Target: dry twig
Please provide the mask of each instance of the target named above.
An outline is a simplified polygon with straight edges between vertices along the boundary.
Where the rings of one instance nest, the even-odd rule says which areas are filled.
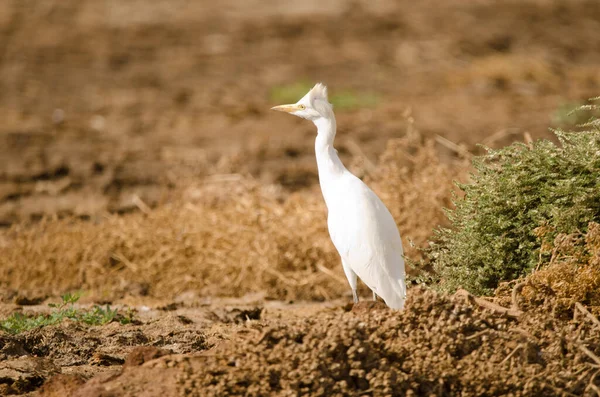
[[[455,152],[459,155],[464,157],[468,159],[472,157],[472,154],[465,148],[451,141],[450,140],[439,135],[436,135],[435,139],[438,143],[447,148]]]
[[[511,296],[512,303],[512,307],[514,310],[521,311],[521,310],[518,303],[518,295],[526,284],[526,282],[521,282],[516,284],[513,288]]]
[[[597,364],[600,365],[600,358],[594,353],[578,341],[574,342],[578,348],[591,359]]]
[[[137,195],[133,195],[132,200],[133,204],[135,204],[143,213],[148,214],[151,212],[151,208],[136,194]]]
[[[575,304],[575,308],[577,309],[589,319],[600,329],[600,320],[587,310],[581,303],[577,302]]]
[[[467,340],[475,339],[479,337],[484,335],[485,334],[489,333],[490,330],[489,329],[485,329],[485,330],[480,331],[465,338]]]
[[[505,314],[510,317],[519,317],[522,313],[522,311],[511,308],[506,308],[495,303],[485,300],[486,299],[476,297],[467,291],[463,289],[459,289],[455,294],[455,296],[463,297],[481,307]]]
[[[523,348],[523,345],[521,344],[519,344],[506,356],[504,360],[500,363],[501,365],[508,361],[509,359],[515,355],[517,351]]]
[[[600,369],[593,374],[588,383],[588,385],[585,390],[592,389],[596,394],[596,395],[600,397],[600,388],[597,388],[599,387],[595,385],[594,381],[596,377],[600,372]]]
[[[340,277],[332,271],[329,269],[320,264],[317,264],[316,267],[319,271],[329,276],[344,285],[346,285],[347,281]]]

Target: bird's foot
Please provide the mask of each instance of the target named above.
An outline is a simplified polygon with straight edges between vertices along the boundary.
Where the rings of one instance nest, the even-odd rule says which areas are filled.
[[[359,302],[359,301],[358,297],[357,292],[356,290],[352,290],[353,296],[353,300],[355,304]]]

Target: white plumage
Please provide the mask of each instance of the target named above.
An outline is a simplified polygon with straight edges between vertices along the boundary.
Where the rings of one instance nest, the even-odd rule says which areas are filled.
[[[272,109],[289,113],[312,121],[317,127],[318,132],[315,143],[315,150],[322,193],[328,209],[328,228],[332,241],[340,255],[343,267],[353,293],[354,301],[358,302],[357,291],[357,276],[377,295],[381,297],[390,308],[403,310],[406,294],[405,269],[402,244],[399,232],[392,216],[383,203],[367,185],[347,170],[340,160],[333,146],[336,130],[336,123],[332,106],[328,103],[327,87],[319,83],[295,104],[277,106]]]

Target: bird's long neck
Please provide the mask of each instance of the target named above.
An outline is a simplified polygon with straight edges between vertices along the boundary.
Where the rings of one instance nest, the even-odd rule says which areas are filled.
[[[315,149],[318,168],[319,180],[323,195],[328,208],[332,205],[333,196],[332,189],[335,189],[335,182],[347,171],[339,158],[336,150],[334,149],[333,144],[336,132],[336,121],[332,111],[330,117],[318,119],[314,122],[317,127],[318,133],[315,143]]]

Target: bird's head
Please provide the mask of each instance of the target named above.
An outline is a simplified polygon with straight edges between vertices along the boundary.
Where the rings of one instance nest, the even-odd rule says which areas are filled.
[[[315,122],[320,119],[325,118],[331,118],[333,115],[332,106],[328,101],[328,96],[327,87],[321,83],[318,83],[302,98],[296,103],[276,106],[271,109],[273,110],[285,112]]]

